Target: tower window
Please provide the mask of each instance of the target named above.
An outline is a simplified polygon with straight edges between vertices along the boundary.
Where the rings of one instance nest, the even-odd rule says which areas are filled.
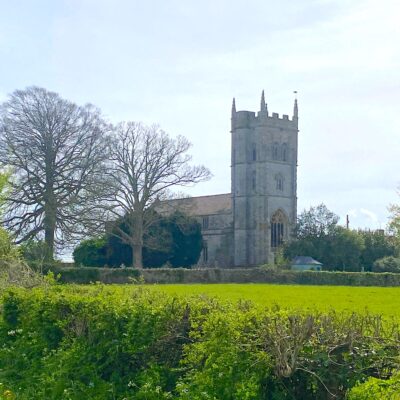
[[[288,159],[288,148],[286,143],[282,145],[282,161],[287,161]]]
[[[282,245],[284,241],[285,234],[285,230],[286,218],[284,214],[281,210],[277,210],[279,211],[275,212],[271,219],[271,246],[272,248],[276,248]]]
[[[281,175],[277,175],[276,177],[275,175],[276,186],[276,190],[282,192],[284,188],[284,184],[283,177]]]
[[[252,174],[252,189],[253,191],[256,190],[256,171],[253,171]]]
[[[278,160],[278,143],[274,143],[272,147],[272,159],[274,160]]]
[[[204,216],[202,220],[202,228],[205,230],[209,228],[209,218],[208,216]]]
[[[252,151],[252,161],[256,161],[257,159],[257,151],[256,146],[257,145],[253,144]]]

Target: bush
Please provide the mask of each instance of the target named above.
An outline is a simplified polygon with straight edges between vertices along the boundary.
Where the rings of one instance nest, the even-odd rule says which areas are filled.
[[[74,261],[76,265],[80,265],[88,267],[103,267],[107,265],[107,253],[106,240],[104,236],[99,238],[90,239],[82,241],[74,250],[73,255]]]
[[[17,260],[21,257],[20,256],[18,249],[13,245],[8,234],[6,230],[0,227],[0,259],[3,260]]]
[[[396,258],[392,256],[388,256],[380,259],[374,262],[373,267],[373,272],[377,272],[379,273],[384,272],[399,273],[400,271],[400,258]]]
[[[386,380],[378,379],[373,377],[368,379],[365,383],[359,384],[349,391],[348,400],[400,400],[400,375],[397,374]]]
[[[331,398],[344,399],[347,390],[372,376],[382,377],[392,373],[399,350],[392,338],[399,336],[398,327],[382,320],[379,316],[331,313],[323,314],[296,313],[277,309],[261,310],[244,301],[235,306],[204,297],[185,298],[150,292],[142,288],[126,291],[120,288],[94,285],[90,287],[59,287],[28,290],[9,290],[4,294],[0,327],[0,364],[2,383],[20,399],[89,399],[141,399],[145,400],[174,399],[187,400],[196,399],[281,400],[298,399],[307,400]]]
[[[45,242],[41,241],[29,240],[19,246],[20,252],[24,260],[30,264],[30,265],[39,266],[43,265],[48,255],[48,248]]]

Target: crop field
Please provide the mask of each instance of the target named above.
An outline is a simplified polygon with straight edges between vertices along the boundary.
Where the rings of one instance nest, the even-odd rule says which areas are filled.
[[[381,287],[316,286],[294,285],[248,284],[176,284],[172,285],[146,285],[149,289],[181,296],[204,295],[234,302],[242,300],[249,300],[257,306],[266,307],[278,306],[285,309],[319,311],[327,311],[331,310],[342,311],[380,314],[386,317],[400,317],[400,288],[394,287],[385,288]]]

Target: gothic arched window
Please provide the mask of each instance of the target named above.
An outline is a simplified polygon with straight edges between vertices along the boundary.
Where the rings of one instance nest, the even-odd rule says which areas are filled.
[[[252,189],[253,191],[256,190],[256,171],[252,171]]]
[[[279,174],[275,176],[276,186],[276,190],[282,192],[283,192],[284,188],[284,180],[282,176],[282,175]]]
[[[276,248],[283,244],[285,236],[287,221],[286,215],[284,214],[282,210],[277,210],[273,215],[271,219],[271,247]]]
[[[287,161],[288,159],[288,147],[286,143],[285,142],[282,146],[282,152],[281,150],[282,157],[282,161]]]
[[[279,152],[279,145],[278,143],[274,143],[272,146],[272,159],[274,160],[278,160],[279,156],[278,158]]]

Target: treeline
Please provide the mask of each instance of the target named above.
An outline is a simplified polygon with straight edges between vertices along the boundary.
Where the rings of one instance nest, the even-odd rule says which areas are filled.
[[[179,399],[184,400],[205,399],[287,400],[291,399],[314,400],[342,399],[357,400],[389,399],[399,393],[400,380],[398,375],[399,333],[397,325],[374,315],[341,314],[333,311],[327,314],[299,313],[277,309],[257,309],[246,301],[235,305],[203,297],[179,298],[140,289],[126,291],[122,288],[98,286],[89,287],[57,287],[44,289],[10,290],[4,295],[0,325],[0,361],[1,377],[0,398],[35,399],[133,399],[140,400]]]
[[[304,211],[299,216],[293,239],[282,247],[278,261],[284,265],[296,256],[309,256],[323,263],[323,270],[342,271],[400,272],[400,239],[396,232],[389,234],[381,230],[353,230],[344,228],[338,224],[339,217],[328,209],[322,204]]]

